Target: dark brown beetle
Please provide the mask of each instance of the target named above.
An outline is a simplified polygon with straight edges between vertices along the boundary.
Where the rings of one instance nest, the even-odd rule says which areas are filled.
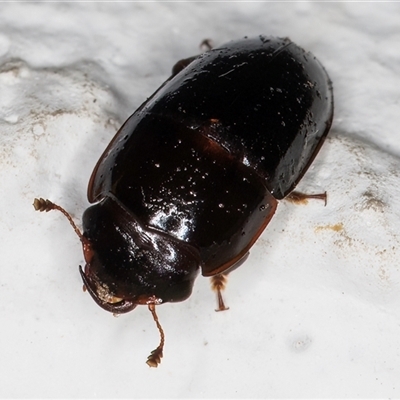
[[[67,212],[48,200],[35,199],[34,207],[39,211],[60,210],[69,220],[82,241],[86,267],[80,271],[85,287],[99,306],[115,314],[131,311],[138,305],[148,305],[161,334],[161,344],[150,354],[147,363],[155,368],[161,360],[165,337],[155,312],[155,306],[163,303],[182,301],[190,296],[194,281],[200,270],[203,276],[211,277],[213,288],[218,292],[219,310],[226,309],[221,296],[226,274],[241,263],[274,214],[278,201],[289,195],[307,170],[321,146],[330,128],[333,115],[333,96],[331,83],[325,70],[312,54],[306,52],[288,39],[259,36],[233,41],[198,56],[178,62],[173,69],[173,75],[128,119],[115,136],[96,165],[89,183],[88,198],[93,205],[83,214],[83,235],[78,229]]]

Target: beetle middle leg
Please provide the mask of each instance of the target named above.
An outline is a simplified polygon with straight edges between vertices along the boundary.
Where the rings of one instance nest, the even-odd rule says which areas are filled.
[[[222,294],[222,290],[224,290],[226,286],[227,278],[227,274],[218,274],[211,277],[211,286],[213,290],[217,292],[218,308],[218,309],[214,310],[218,312],[220,311],[224,311],[229,309],[229,307],[226,307],[223,300]]]

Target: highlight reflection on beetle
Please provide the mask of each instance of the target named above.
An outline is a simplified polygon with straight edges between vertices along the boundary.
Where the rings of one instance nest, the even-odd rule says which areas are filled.
[[[328,75],[317,59],[287,39],[261,36],[233,41],[197,56],[179,61],[174,67],[172,76],[124,123],[104,152],[94,169],[88,185],[88,199],[93,204],[83,214],[83,234],[64,209],[48,200],[35,199],[34,208],[40,211],[59,210],[67,217],[81,240],[86,264],[84,268],[79,267],[85,288],[100,307],[115,314],[130,312],[138,305],[147,305],[157,325],[161,338],[159,346],[148,356],[147,365],[157,367],[163,355],[164,333],[156,315],[156,306],[168,302],[183,301],[189,297],[198,273],[211,278],[211,284],[218,296],[218,311],[226,310],[221,291],[225,288],[227,274],[243,262],[252,246],[272,218],[279,200],[293,195],[293,191],[317,154],[331,126],[333,115],[333,91]],[[295,194],[300,198],[325,196]]]

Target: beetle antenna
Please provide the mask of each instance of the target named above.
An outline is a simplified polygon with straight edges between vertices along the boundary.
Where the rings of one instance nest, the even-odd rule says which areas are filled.
[[[44,212],[48,212],[52,210],[57,210],[61,212],[68,220],[76,233],[79,237],[81,241],[81,242],[85,243],[86,241],[79,229],[74,222],[72,218],[68,212],[60,206],[54,203],[47,199],[46,200],[42,198],[35,198],[34,201],[33,205],[36,211]]]
[[[151,353],[148,357],[148,358],[146,362],[150,367],[154,367],[156,368],[161,363],[161,359],[163,356],[163,350],[165,339],[164,332],[159,322],[158,317],[155,310],[155,304],[148,304],[148,307],[151,313],[159,331],[160,335],[160,343],[158,347],[154,350]]]

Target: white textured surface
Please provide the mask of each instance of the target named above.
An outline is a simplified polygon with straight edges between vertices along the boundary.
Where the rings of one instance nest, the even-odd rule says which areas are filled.
[[[400,232],[400,53],[400,3],[70,3],[2,4],[0,16],[0,177],[2,192],[0,226],[1,251],[0,302],[0,397],[322,397],[400,397],[400,282],[398,236]],[[166,79],[175,60],[196,54],[201,40],[210,36],[216,43],[259,34],[287,36],[319,58],[333,79],[335,95],[335,118],[332,133],[299,188],[305,191],[328,190],[329,199],[327,207],[317,200],[301,207],[282,201],[273,221],[253,249],[248,262],[231,275],[226,297],[230,311],[215,314],[215,300],[204,278],[197,279],[193,296],[186,302],[158,307],[158,313],[166,334],[166,348],[161,366],[155,371],[144,363],[149,352],[158,344],[158,334],[148,311],[143,307],[117,319],[100,309],[83,291],[77,265],[83,263],[82,248],[67,222],[57,213],[41,214],[33,212],[32,199],[37,196],[47,197],[67,208],[78,221],[87,205],[86,185],[94,164],[121,123]]]

